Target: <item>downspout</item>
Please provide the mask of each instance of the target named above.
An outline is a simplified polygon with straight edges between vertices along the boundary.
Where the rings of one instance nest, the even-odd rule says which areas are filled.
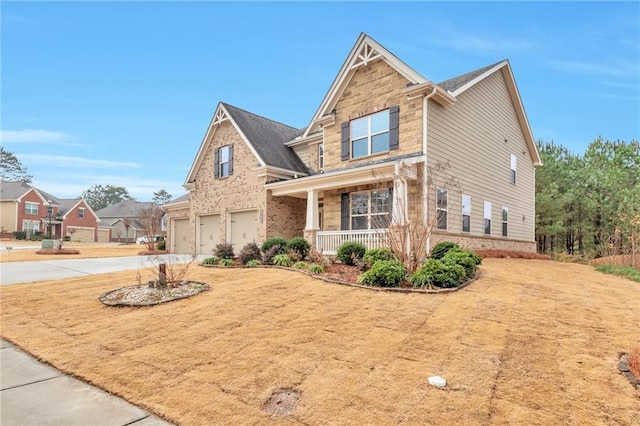
[[[428,100],[436,94],[438,88],[434,87],[431,93],[423,97],[423,133],[422,137],[423,147],[422,146],[424,160],[423,165],[423,206],[424,224],[425,226],[429,223],[428,210],[428,181],[427,146],[428,132],[427,134],[428,114]],[[426,252],[430,253],[430,234],[428,235],[426,245]]]

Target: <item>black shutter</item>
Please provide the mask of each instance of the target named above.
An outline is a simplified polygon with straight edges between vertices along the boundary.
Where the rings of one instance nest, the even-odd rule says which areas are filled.
[[[341,196],[341,230],[349,230],[349,194],[344,192]]]
[[[349,160],[350,155],[349,142],[350,137],[349,132],[349,122],[344,122],[341,126],[341,160],[344,161]]]
[[[233,149],[234,147],[232,143],[230,146],[229,144],[229,175],[232,175],[233,173],[233,167],[234,151]]]
[[[219,148],[216,148],[214,152],[214,178],[217,179],[219,178]]]
[[[390,108],[389,117],[389,150],[395,150],[399,148],[399,106],[394,106]]]

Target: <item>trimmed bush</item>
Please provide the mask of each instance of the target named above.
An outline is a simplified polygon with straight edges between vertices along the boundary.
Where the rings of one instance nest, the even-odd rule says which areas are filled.
[[[283,247],[278,244],[275,245],[270,247],[267,251],[263,252],[262,258],[263,262],[265,265],[269,265],[273,264],[273,257],[279,254],[283,254],[282,252],[282,248]]]
[[[166,241],[164,240],[161,241],[156,244],[157,251],[158,250],[166,250]]]
[[[220,258],[219,265],[222,266],[226,267],[230,266],[233,266],[234,264],[234,263],[233,259],[227,258],[222,258],[221,260]]]
[[[464,267],[450,262],[445,262],[435,259],[428,259],[410,278],[411,283],[416,287],[427,287],[436,286],[444,288],[451,288],[459,286],[466,277],[466,273]]]
[[[374,263],[371,268],[358,277],[358,282],[365,285],[383,287],[399,287],[401,283],[406,276],[406,269],[402,262],[395,260],[381,260]]]
[[[437,244],[432,250],[429,257],[432,259],[441,259],[449,250],[456,249],[460,249],[459,245],[453,242],[444,241]]]
[[[366,247],[362,243],[356,242],[345,242],[338,247],[337,254],[337,259],[341,261],[344,264],[353,266],[358,260],[362,259],[366,251]]]
[[[205,265],[214,265],[218,263],[219,259],[215,257],[210,257],[203,259],[201,263]]]
[[[291,258],[286,254],[276,254],[272,259],[272,263],[277,266],[290,267],[292,264]]]
[[[387,248],[380,248],[376,249],[367,249],[363,257],[363,261],[365,265],[369,268],[374,264],[379,261],[387,260],[391,260],[395,259],[394,253],[391,249]]]
[[[325,272],[325,266],[321,264],[312,264],[311,266],[310,264],[309,271],[313,274],[317,274]]]
[[[25,231],[15,231],[14,230],[13,235],[16,240],[26,240],[27,232]]]
[[[216,246],[214,250],[214,255],[219,258],[222,259],[232,259],[234,258],[234,254],[233,247],[230,243],[221,243],[217,245]]]
[[[261,256],[260,249],[255,242],[250,242],[243,247],[238,255],[238,259],[241,264],[246,265],[249,261],[254,260],[260,260]]]
[[[298,269],[306,269],[307,265],[306,263],[302,261],[299,261],[293,264],[293,268]]]
[[[261,264],[259,260],[255,259],[251,260],[250,260],[244,265],[247,267],[255,267],[260,265]]]
[[[465,270],[465,276],[469,279],[474,277],[476,272],[477,264],[476,260],[472,252],[463,249],[457,250],[454,249],[447,252],[441,260],[445,263],[451,263],[456,264],[462,266]]]
[[[272,237],[265,240],[260,248],[261,248],[262,253],[265,253],[274,246],[278,245],[279,247],[280,245],[280,253],[284,253],[286,250],[287,244],[287,240],[283,238],[279,237]]]
[[[310,245],[308,241],[302,237],[295,237],[287,242],[287,250],[296,251],[302,261],[307,255],[310,249]]]

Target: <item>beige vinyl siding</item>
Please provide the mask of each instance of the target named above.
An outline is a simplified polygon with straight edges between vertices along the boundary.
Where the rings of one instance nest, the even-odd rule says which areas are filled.
[[[293,149],[294,151],[302,161],[305,165],[310,166],[314,168],[317,168],[317,163],[313,166],[311,165],[309,153],[310,149],[316,149],[317,151],[317,145],[315,144],[310,145],[312,146],[307,145],[303,145],[294,147]]]
[[[492,205],[492,228],[491,237],[501,238],[501,206],[509,206],[509,239],[533,241],[535,221],[534,204],[534,166],[513,106],[502,71],[498,71],[458,96],[455,104],[444,107],[430,101],[428,109],[428,164],[433,170],[437,162],[450,161],[451,167],[445,174],[455,176],[460,185],[459,191],[449,191],[449,233],[461,233],[461,213],[462,193],[472,197],[471,217],[471,235],[483,236],[483,200],[491,201]],[[517,156],[517,185],[510,184],[511,153]],[[435,191],[431,191],[430,202],[435,202]],[[436,211],[430,207],[430,214]]]
[[[12,201],[6,202],[0,202],[0,219],[1,221],[0,226],[4,231],[8,232],[12,232],[18,230],[16,226],[17,213],[16,211],[18,203]]]

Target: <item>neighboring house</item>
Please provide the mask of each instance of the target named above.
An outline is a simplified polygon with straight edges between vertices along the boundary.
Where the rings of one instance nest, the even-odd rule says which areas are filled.
[[[509,62],[505,60],[437,84],[423,77],[366,34],[361,34],[306,129],[299,130],[223,103],[218,105],[184,184],[190,194],[163,206],[169,217],[169,249],[175,252],[209,254],[218,242],[231,242],[237,252],[247,241],[261,242],[272,236],[292,237],[302,234],[314,247],[326,254],[333,254],[340,243],[349,240],[361,241],[371,247],[380,245],[380,238],[390,228],[407,226],[410,219],[435,226],[429,244],[444,240],[455,241],[467,247],[535,251],[534,229],[535,223],[535,170],[541,163]]]
[[[111,241],[116,242],[135,242],[137,238],[149,234],[161,234],[161,218],[162,212],[159,208],[158,204],[154,202],[141,202],[133,200],[125,200],[96,211],[100,221],[111,227]]]
[[[83,199],[61,199],[21,182],[1,182],[0,187],[0,197],[2,224],[2,237],[7,238],[13,237],[13,231],[26,231],[29,236],[40,232],[48,235],[51,228],[51,235],[56,238],[69,237],[72,241],[91,242],[97,241],[100,234],[109,233],[109,228],[100,228],[98,224],[98,217]]]

